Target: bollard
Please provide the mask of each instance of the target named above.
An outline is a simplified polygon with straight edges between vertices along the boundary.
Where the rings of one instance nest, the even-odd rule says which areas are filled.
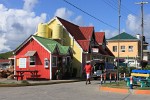
[[[109,77],[110,79],[110,84],[111,82],[111,72]]]
[[[134,77],[130,76],[130,89],[133,89],[133,78]]]
[[[115,81],[116,83],[116,73],[114,73]]]
[[[121,78],[121,73],[119,73],[119,82]]]
[[[124,80],[126,76],[124,72]]]
[[[104,73],[104,83],[106,83],[106,73]]]
[[[101,76],[101,85],[103,82],[103,77],[101,73],[100,78]]]

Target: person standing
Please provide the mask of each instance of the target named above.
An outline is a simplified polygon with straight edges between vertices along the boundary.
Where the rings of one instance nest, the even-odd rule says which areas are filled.
[[[90,63],[90,61],[87,61],[85,66],[84,69],[86,73],[86,86],[88,81],[90,82],[87,84],[91,84],[91,77],[92,67]]]

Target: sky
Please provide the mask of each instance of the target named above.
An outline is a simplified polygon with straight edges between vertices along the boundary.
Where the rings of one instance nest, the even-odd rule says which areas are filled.
[[[80,26],[94,26],[95,33],[101,31],[105,32],[105,36],[107,39],[119,34],[118,33],[118,0],[0,0],[0,53],[4,53],[5,52],[14,50],[16,48],[31,35],[35,33],[37,31],[37,27],[38,23],[42,23],[49,22],[53,17],[57,16],[76,24]],[[136,4],[138,2],[145,1],[149,2],[149,3],[144,5],[144,35],[146,36],[146,40],[149,44],[150,41],[150,0],[121,0],[121,4],[120,13],[121,16],[120,21],[120,28],[121,32],[125,32],[134,36],[136,36],[136,34],[141,34],[141,6]],[[70,3],[68,3],[64,1],[68,1]],[[71,3],[72,5],[68,4]]]

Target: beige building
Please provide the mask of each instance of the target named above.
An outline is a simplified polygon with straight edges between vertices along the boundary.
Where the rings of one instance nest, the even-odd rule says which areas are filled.
[[[141,49],[140,43],[140,39],[139,37],[141,36],[137,35],[137,37],[135,37],[131,35],[124,32],[122,33],[121,34],[111,38],[107,40],[107,44],[108,48],[109,48],[116,58],[117,60],[118,56],[120,60],[121,59],[123,61],[124,65],[130,66],[139,67],[140,61],[139,62],[140,58],[141,51],[140,47]],[[118,40],[119,38],[119,42]],[[119,49],[119,53],[118,51]]]

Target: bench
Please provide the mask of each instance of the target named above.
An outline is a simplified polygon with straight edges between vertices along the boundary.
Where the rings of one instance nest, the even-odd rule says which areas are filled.
[[[24,76],[24,75],[15,75],[13,76],[17,78],[17,82],[18,80],[18,78],[20,77],[22,81]]]
[[[141,86],[142,87],[150,87],[150,79],[143,79],[145,80],[140,80]]]
[[[31,75],[32,78],[37,78],[41,76],[42,75]]]

